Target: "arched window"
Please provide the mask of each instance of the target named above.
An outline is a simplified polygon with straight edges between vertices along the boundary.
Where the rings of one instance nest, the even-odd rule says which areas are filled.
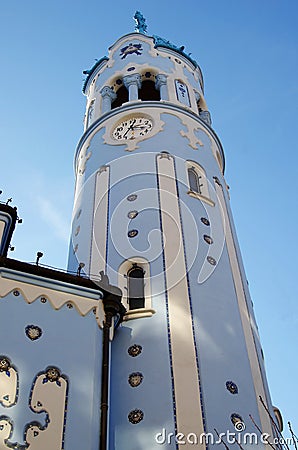
[[[150,264],[146,259],[139,257],[134,257],[134,258],[123,261],[118,270],[118,286],[123,292],[122,302],[127,311],[123,320],[127,320],[146,317],[150,317],[156,312],[151,307],[151,287]]]
[[[160,94],[159,90],[156,89],[154,81],[150,80],[145,80],[143,81],[142,82],[141,88],[139,91],[139,99],[143,101],[159,101],[160,99]]]
[[[201,190],[202,184],[200,183],[200,179],[202,178],[196,170],[195,167],[189,167],[188,170],[189,187],[191,191],[201,194],[202,193]]]
[[[129,94],[127,89],[123,84],[116,92],[117,96],[116,99],[112,102],[111,109],[113,109],[117,107],[119,107],[124,103],[129,101]]]
[[[215,205],[209,194],[208,182],[205,171],[199,164],[194,161],[186,161],[187,181],[189,189],[187,193],[191,196],[200,199],[213,206]]]
[[[128,287],[127,285],[128,291],[128,302],[130,310],[144,308],[145,306],[145,293],[144,276],[144,272],[142,268],[135,264],[133,264],[133,267],[128,271],[127,275]]]
[[[93,99],[90,103],[87,111],[86,124],[86,128],[88,128],[91,124],[93,119],[95,103],[95,99]]]

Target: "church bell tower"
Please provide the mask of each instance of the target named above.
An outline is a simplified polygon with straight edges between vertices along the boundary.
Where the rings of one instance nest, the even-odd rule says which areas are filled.
[[[266,380],[262,350],[230,208],[228,188],[224,177],[225,159],[223,148],[213,128],[204,95],[203,77],[199,65],[181,48],[156,35],[148,36],[143,16],[137,11],[135,32],[122,36],[110,47],[108,57],[101,58],[86,74],[83,91],[87,99],[84,131],[77,148],[75,158],[76,185],[68,269],[76,272],[78,267],[94,281],[100,280],[100,272],[123,291],[122,302],[126,310],[122,324],[116,329],[110,344],[109,405],[107,448],[111,450],[187,449],[213,447],[227,441],[227,432],[236,433],[239,440],[244,433],[267,434],[269,442],[275,436],[274,415]],[[258,438],[255,447],[264,447],[265,443]]]

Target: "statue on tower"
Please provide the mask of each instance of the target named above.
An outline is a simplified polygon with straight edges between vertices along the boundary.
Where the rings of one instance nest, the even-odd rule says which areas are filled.
[[[136,11],[134,18],[136,23],[135,30],[136,31],[143,34],[147,33],[147,26],[145,22],[145,18],[144,17],[140,11]]]

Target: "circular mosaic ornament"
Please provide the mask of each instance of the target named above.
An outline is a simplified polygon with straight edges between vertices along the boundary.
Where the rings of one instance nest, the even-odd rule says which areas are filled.
[[[49,367],[46,372],[46,379],[51,382],[57,382],[61,375],[60,370],[55,367]]]
[[[128,196],[127,199],[127,200],[131,202],[136,200],[137,199],[137,195],[136,194],[132,194]]]
[[[129,383],[131,387],[135,387],[139,386],[142,382],[143,381],[143,377],[142,373],[138,372],[133,372],[135,373],[130,374],[128,379],[128,383]]]
[[[128,349],[128,353],[131,357],[135,357],[141,354],[142,352],[142,346],[135,344],[131,346]]]
[[[131,238],[135,237],[136,235],[137,237],[138,231],[139,230],[130,230],[128,233],[128,237]]]
[[[215,259],[213,257],[209,256],[208,255],[207,260],[211,265],[215,266],[217,264]]]
[[[38,339],[41,337],[42,333],[42,329],[39,327],[35,325],[28,325],[25,329],[25,333],[28,338],[33,341]]]
[[[0,372],[5,372],[7,373],[11,365],[10,366],[10,362],[8,358],[4,356],[0,356]]]
[[[226,385],[227,390],[233,394],[238,394],[238,388],[236,384],[232,381],[228,381],[227,380]]]
[[[207,242],[210,246],[213,242],[213,239],[209,236],[208,235],[204,235],[203,237],[206,243]]]
[[[134,210],[133,211],[129,211],[127,215],[128,218],[131,219],[135,219],[133,218],[137,217],[138,213],[138,211]]]
[[[242,418],[239,414],[235,413],[232,413],[230,417],[233,424],[235,428],[235,430],[240,432],[244,430],[245,428],[245,424]]]
[[[210,223],[208,219],[204,217],[202,217],[201,220],[202,223],[207,226],[210,226]]]
[[[132,410],[128,415],[128,418],[129,422],[133,424],[137,424],[142,421],[144,417],[144,413],[139,409],[134,409],[136,410]]]

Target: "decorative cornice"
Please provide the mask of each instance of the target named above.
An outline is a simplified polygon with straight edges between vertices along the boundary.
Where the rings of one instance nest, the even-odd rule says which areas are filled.
[[[72,304],[80,315],[85,316],[94,309],[97,322],[101,328],[104,318],[104,312],[101,300],[103,296],[101,292],[92,289],[68,284],[57,280],[45,279],[39,276],[21,272],[5,268],[0,268],[0,297],[2,298],[13,292],[17,296],[21,295],[26,302],[30,304],[41,298],[49,301],[53,309],[58,310],[68,303]]]
[[[177,47],[177,46],[173,44],[169,41],[159,36],[155,35],[154,35],[152,36],[154,40],[155,48],[160,47],[167,48],[175,51],[186,58],[193,64],[195,68],[199,67],[197,62],[189,56],[191,55],[184,52],[184,46]]]
[[[88,70],[84,70],[82,74],[87,75],[86,79],[85,79],[83,84],[82,91],[85,95],[86,93],[86,88],[89,81],[92,75],[99,66],[104,62],[108,61],[109,59],[109,58],[105,56],[100,59],[101,60],[96,61],[94,65]]]

